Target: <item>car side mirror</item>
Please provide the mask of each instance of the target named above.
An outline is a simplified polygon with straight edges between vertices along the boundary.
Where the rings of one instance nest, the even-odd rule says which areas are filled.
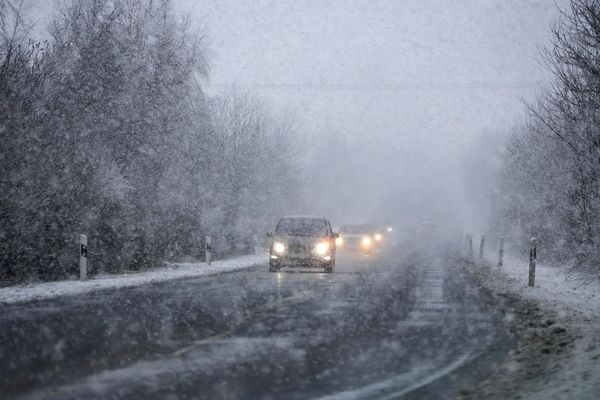
[[[271,232],[267,232],[266,235],[267,238],[273,238],[273,233]]]
[[[339,238],[339,234],[335,232],[332,233],[332,238],[335,239]]]

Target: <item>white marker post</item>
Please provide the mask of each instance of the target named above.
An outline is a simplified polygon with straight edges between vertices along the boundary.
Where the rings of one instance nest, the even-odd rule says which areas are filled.
[[[503,235],[500,239],[499,255],[498,262],[498,268],[501,268],[503,265],[503,261],[504,249],[505,239]]]
[[[536,238],[531,238],[530,243],[530,250],[529,271],[529,275],[528,286],[530,287],[534,287],[535,283],[536,257],[537,259],[537,242]]]
[[[485,242],[485,235],[482,235],[480,243],[479,259],[482,260],[484,256]]]
[[[80,280],[83,280],[82,281],[87,279],[87,254],[88,250],[87,247],[88,243],[87,240],[87,236],[83,234],[80,234]]]
[[[205,239],[205,260],[208,265],[211,265],[211,253],[212,251],[211,240],[210,236],[206,236]]]
[[[468,253],[468,246],[469,238],[469,234],[466,234],[465,237],[464,248],[465,254]]]
[[[473,257],[473,242],[472,237],[473,236],[469,235],[468,245],[469,257]]]
[[[254,254],[259,254],[260,252],[258,237],[258,236],[254,234],[252,237],[253,238]]]

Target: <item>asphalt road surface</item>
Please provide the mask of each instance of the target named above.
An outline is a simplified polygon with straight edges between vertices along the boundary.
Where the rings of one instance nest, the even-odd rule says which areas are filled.
[[[81,296],[0,306],[0,398],[53,399],[99,398],[108,399],[435,399],[448,398],[458,389],[476,381],[511,348],[511,341],[501,315],[463,271],[460,262],[443,249],[432,255],[404,248],[376,257],[339,257],[334,274],[310,271],[268,273],[266,265],[232,273],[94,293]]]

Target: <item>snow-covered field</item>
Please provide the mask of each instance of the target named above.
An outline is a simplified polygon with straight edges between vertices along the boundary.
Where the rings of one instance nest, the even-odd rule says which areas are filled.
[[[184,278],[190,278],[227,272],[248,268],[267,261],[267,254],[243,256],[212,262],[210,266],[205,263],[187,263],[167,264],[167,266],[138,273],[131,273],[116,275],[100,275],[85,281],[72,280],[53,282],[41,282],[2,288],[0,288],[0,303],[14,303],[72,295],[76,295],[99,290],[139,286],[151,283]]]
[[[509,355],[505,363],[499,366],[496,371],[474,389],[465,391],[458,397],[466,398],[583,399],[600,399],[600,281],[576,275],[566,275],[565,269],[537,264],[535,287],[528,287],[528,262],[509,256],[501,269],[491,262],[477,262],[468,264],[468,268],[484,289],[497,299],[506,314],[506,318],[517,340],[516,347]]]

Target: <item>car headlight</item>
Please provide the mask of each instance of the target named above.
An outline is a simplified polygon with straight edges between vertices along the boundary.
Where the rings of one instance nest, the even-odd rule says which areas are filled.
[[[382,235],[378,233],[374,235],[375,240],[377,241],[381,241],[382,239]]]
[[[329,249],[329,243],[327,242],[319,242],[315,247],[315,251],[318,255],[322,256],[326,255]]]
[[[371,238],[369,237],[363,237],[362,241],[361,242],[363,246],[368,247],[371,245]]]
[[[285,247],[284,243],[278,242],[274,242],[273,247],[273,251],[278,254],[283,254],[285,251]]]
[[[393,230],[394,229],[390,226],[391,227],[387,227],[387,232],[392,232]]]
[[[342,237],[337,237],[335,240],[336,245],[342,245],[343,243],[344,242]]]

